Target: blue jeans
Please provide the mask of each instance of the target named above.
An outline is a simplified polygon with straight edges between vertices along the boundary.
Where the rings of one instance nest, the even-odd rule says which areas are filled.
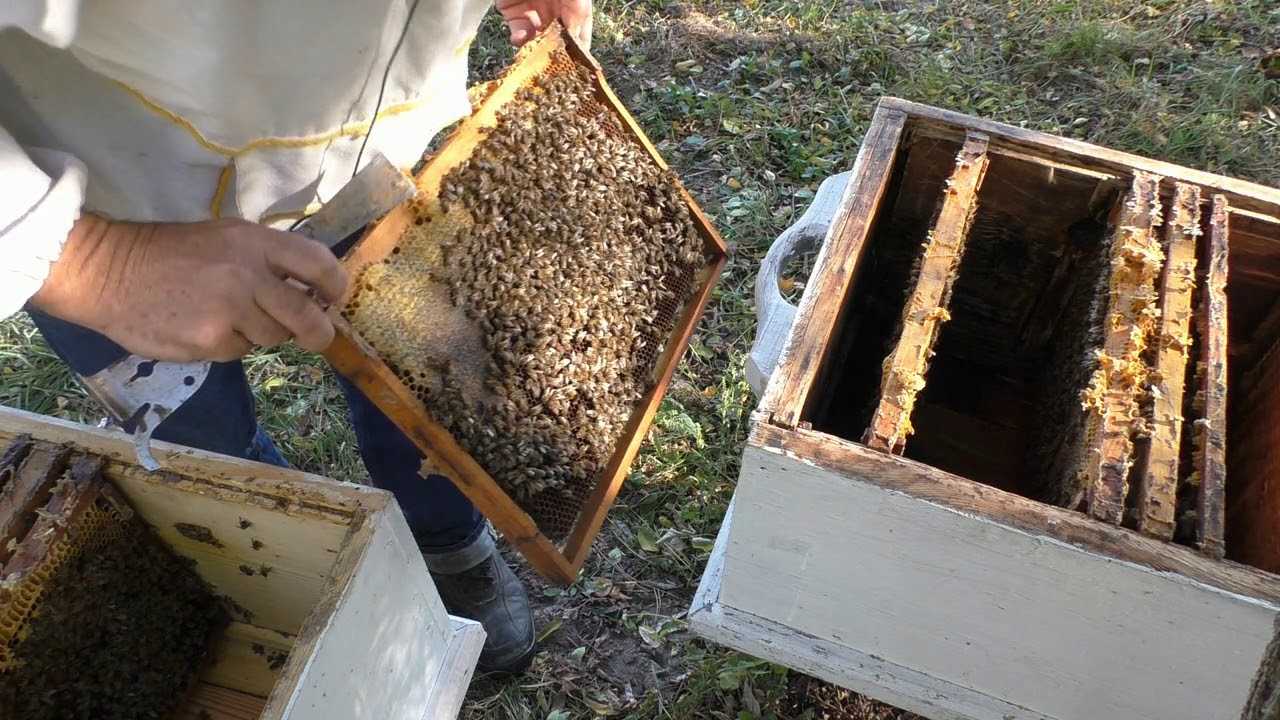
[[[471,545],[485,529],[483,517],[445,476],[419,477],[422,458],[415,445],[355,387],[340,377],[362,457],[374,485],[394,493],[419,544],[430,553],[445,553]],[[153,434],[156,439],[237,457],[284,466],[289,465],[256,420],[253,396],[241,361],[214,364],[209,377],[195,395],[161,423]],[[81,376],[92,375],[128,354],[123,348],[99,333],[28,308],[29,315],[58,356]]]

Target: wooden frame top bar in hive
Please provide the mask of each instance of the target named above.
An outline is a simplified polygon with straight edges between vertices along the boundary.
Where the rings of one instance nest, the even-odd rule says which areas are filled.
[[[485,87],[474,110],[417,176],[419,195],[372,227],[344,261],[356,281],[335,315],[339,333],[325,356],[411,438],[427,458],[422,471],[448,476],[543,576],[561,582],[573,582],[619,490],[727,258],[726,245],[605,82],[600,66],[558,24],[524,47],[501,79]],[[555,81],[568,74],[589,91],[572,112],[581,113],[586,128],[605,126],[610,138],[641,159],[636,166],[649,191],[636,195],[658,206],[642,208],[653,226],[687,227],[694,255],[686,255],[688,272],[646,276],[654,314],[645,321],[653,336],[635,341],[632,361],[635,402],[622,414],[615,410],[607,427],[619,429],[616,441],[604,432],[586,478],[571,489],[542,487],[552,480],[535,459],[526,463],[533,488],[522,499],[488,467],[474,449],[477,433],[495,434],[483,415],[457,419],[459,403],[439,404],[444,388],[468,399],[507,390],[488,368],[503,351],[492,339],[494,319],[475,310],[445,276],[449,245],[431,236],[458,238],[508,221],[504,213],[478,218],[456,204],[458,179],[478,165],[487,173],[494,169],[483,158],[499,137],[509,140],[521,111],[551,105]],[[434,323],[414,323],[402,315],[394,332],[369,325],[369,305],[385,295],[405,309],[410,302],[435,308]],[[573,160],[567,143],[534,143],[525,149],[530,163],[596,163],[595,158]],[[584,355],[613,340],[608,318],[597,318],[586,303],[578,313],[583,321],[599,326]],[[587,235],[622,232],[607,227],[616,217],[573,217],[563,219]],[[539,459],[573,450],[521,440],[520,449]],[[610,246],[587,261],[606,269],[630,260]],[[419,271],[437,283],[423,291],[416,282],[396,282],[384,268],[395,265],[402,280]],[[505,182],[508,167],[497,168],[498,193],[537,190]],[[547,408],[551,385],[519,400]],[[632,182],[629,166],[609,167],[601,172]],[[677,209],[686,226],[659,214],[658,207]],[[636,237],[661,237],[644,226],[635,226]],[[572,121],[553,131],[566,134],[580,131]],[[559,298],[541,306],[559,311],[565,303]],[[563,246],[547,247],[548,256],[569,251]],[[525,228],[517,239],[540,238]],[[379,338],[361,336],[360,323]],[[514,274],[525,270],[523,263],[508,266]],[[655,201],[655,183],[665,189]],[[560,189],[549,189],[553,204]],[[427,369],[403,367],[417,362]],[[518,459],[503,467],[521,466]]]

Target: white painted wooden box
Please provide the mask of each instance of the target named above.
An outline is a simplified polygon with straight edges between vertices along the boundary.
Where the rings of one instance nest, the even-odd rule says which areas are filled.
[[[945,470],[931,459],[874,450],[829,420],[831,405],[847,401],[833,368],[870,349],[840,343],[849,300],[871,272],[858,267],[865,243],[876,237],[881,199],[899,192],[907,156],[943,137],[951,158],[966,134],[988,143],[993,168],[986,183],[1003,182],[1026,198],[1043,197],[1043,212],[1096,200],[1080,191],[1136,169],[1203,186],[1232,199],[1233,274],[1231,358],[1243,362],[1278,325],[1260,317],[1280,307],[1280,232],[1279,191],[896,100],[883,100],[853,171],[825,184],[809,214],[774,247],[756,287],[762,325],[747,368],[762,402],[754,415],[736,492],[690,612],[691,629],[708,639],[802,671],[930,718],[1097,720],[1230,720],[1280,717],[1280,576],[1264,570],[1231,540],[1231,522],[1246,513],[1227,479],[1227,559],[1032,499],[989,458],[1000,457],[1010,439],[999,430],[946,417],[954,433],[935,433],[933,448],[951,442]],[[825,242],[798,309],[779,303],[776,280],[786,255],[805,242]],[[1227,420],[1234,439],[1252,431],[1244,417]],[[999,404],[993,393],[966,394],[976,403]],[[1274,507],[1274,492],[1248,504]],[[878,382],[881,354],[867,363]],[[1022,175],[1012,184],[1006,171],[1016,166]],[[921,418],[924,424],[939,422],[938,413]],[[1274,477],[1253,487],[1274,488]]]
[[[0,445],[22,434],[108,458],[105,474],[138,513],[174,551],[195,560],[195,569],[232,608],[233,622],[213,644],[213,657],[178,717],[191,720],[389,720],[434,720],[456,718],[485,638],[478,624],[447,615],[397,503],[388,492],[158,442],[154,453],[165,469],[151,474],[135,465],[133,445],[125,435],[0,407]]]

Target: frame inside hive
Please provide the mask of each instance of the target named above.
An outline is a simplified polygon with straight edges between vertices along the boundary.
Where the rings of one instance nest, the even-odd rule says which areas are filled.
[[[1105,525],[1122,524],[1154,538],[1190,544],[1211,557],[1227,557],[1275,572],[1280,564],[1280,496],[1271,428],[1280,413],[1273,391],[1280,323],[1280,193],[1267,188],[891,99],[876,116],[830,244],[844,242],[846,254],[820,257],[798,317],[791,348],[763,402],[773,423],[856,440],[988,485],[1087,512]],[[1100,239],[1130,241],[1127,251],[1095,261],[1092,281],[1081,249]],[[985,178],[965,190],[964,176],[977,163],[963,151],[986,141]],[[1064,330],[1063,319],[1072,317],[1094,333]],[[1086,361],[1105,351],[1109,373]],[[1111,299],[1092,308],[1070,307],[1090,298]],[[822,307],[833,296],[846,298],[834,312]],[[1036,458],[1038,442],[1057,445]],[[1062,447],[1062,437],[1074,438],[1077,447]]]
[[[398,371],[347,321],[338,317],[339,336],[325,356],[417,444],[427,459],[423,470],[448,476],[545,577],[570,583],[585,560],[591,544],[626,475],[727,257],[725,245],[688,193],[672,178],[672,183],[689,212],[702,244],[700,261],[680,284],[677,302],[660,310],[670,319],[670,330],[655,349],[647,390],[631,410],[604,467],[584,493],[555,510],[555,530],[540,525],[432,414],[412,385],[418,380]],[[399,252],[414,223],[450,224],[457,219],[442,212],[441,189],[449,174],[468,160],[497,124],[500,114],[540,77],[567,70],[588,72],[593,85],[591,112],[612,114],[621,132],[661,171],[668,167],[606,84],[599,66],[558,25],[521,50],[507,74],[488,88],[476,108],[418,174],[418,198],[393,212],[369,230],[344,261],[355,279]],[[447,363],[482,363],[487,350],[474,341],[474,327],[462,313],[444,308],[448,320],[422,331],[443,341]],[[343,303],[347,318],[361,301],[359,279]],[[529,151],[553,157],[561,148],[539,147]],[[581,223],[609,222],[609,218],[582,219]],[[424,266],[431,266],[431,252],[424,253]],[[548,517],[546,506],[539,515]]]

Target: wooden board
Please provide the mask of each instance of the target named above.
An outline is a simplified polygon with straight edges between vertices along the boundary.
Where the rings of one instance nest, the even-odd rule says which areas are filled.
[[[221,687],[230,688],[265,699],[277,683],[284,663],[293,650],[295,636],[288,634],[239,622],[232,622],[224,632],[216,639],[211,651],[212,659],[208,667],[200,675],[204,682]]]
[[[705,245],[708,262],[696,279],[692,297],[685,304],[654,368],[653,386],[633,410],[609,461],[583,506],[562,549],[545,537],[531,518],[465,450],[400,381],[375,352],[339,314],[355,289],[331,311],[338,333],[333,344],[323,353],[334,367],[367,395],[419,447],[432,471],[449,477],[542,576],[566,585],[574,581],[617,494],[697,325],[711,298],[711,292],[728,259],[727,246],[689,193],[676,181],[677,189],[686,202]],[[508,72],[476,96],[479,105],[418,174],[418,200],[400,206],[372,227],[343,261],[353,276],[391,254],[416,213],[415,202],[439,210],[439,189],[450,172],[468,158],[479,141],[497,124],[504,108],[531,80],[567,54],[575,63],[593,73],[598,95],[659,168],[670,169],[610,87],[599,64],[556,22],[520,51]]]
[[[265,700],[250,694],[207,683],[200,683],[193,691],[188,703],[176,713],[174,720],[257,720],[262,716]]]
[[[777,641],[752,643],[752,652],[780,661],[799,654],[827,669],[827,677],[860,679],[862,691],[901,702],[930,717],[999,719],[1013,717],[1089,720],[1104,718],[1236,720],[1272,635],[1280,606],[1102,554],[884,486],[885,467],[901,468],[903,473],[935,472],[898,457],[875,453],[874,471],[832,472],[803,456],[760,447],[752,440],[745,453],[720,577],[719,602],[740,634]],[[787,633],[743,629],[743,623],[781,626]],[[824,647],[840,651],[825,657]],[[1075,514],[1082,521],[1109,526]]]
[[[354,563],[354,571],[320,607],[329,609],[320,624],[304,632],[299,640],[297,657],[290,657],[286,670],[298,673],[296,692],[273,692],[266,712],[316,720],[374,717],[371,708],[381,709],[375,717],[388,720],[422,720],[424,709],[433,703],[433,695],[445,689],[424,680],[440,677],[453,645],[479,633],[480,644],[472,643],[475,655],[459,665],[472,670],[484,636],[477,623],[459,625],[451,622],[429,577],[424,561],[397,505],[390,505],[371,527],[364,528],[369,540],[342,563]],[[469,682],[469,672],[451,678],[451,682]],[[396,669],[392,677],[386,671]]]
[[[1233,404],[1229,464],[1232,479],[1228,494],[1230,523],[1226,526],[1227,542],[1232,559],[1280,574],[1280,486],[1280,343],[1277,343],[1242,382]]]
[[[844,298],[854,279],[887,188],[902,137],[907,114],[881,106],[873,117],[857,157],[837,219],[815,262],[810,281],[800,303],[790,337],[783,349],[759,407],[773,411],[773,421],[784,427],[796,427],[804,410],[813,382],[827,353],[838,323],[841,307],[833,298]]]
[[[35,510],[43,506],[48,501],[54,484],[66,467],[71,455],[69,448],[41,447],[29,452],[17,466],[7,470],[10,479],[0,494],[0,568],[9,561],[15,544],[27,534],[35,520]]]
[[[1143,357],[1154,322],[1156,277],[1164,259],[1154,232],[1161,220],[1158,177],[1138,171],[1127,194],[1113,217],[1111,231],[1109,297],[1099,366],[1084,397],[1087,412],[1086,439],[1080,463],[1087,510],[1093,517],[1117,525],[1123,518],[1133,446],[1132,438],[1138,413],[1139,390],[1147,383],[1147,370]]]
[[[1201,344],[1198,356],[1199,369],[1196,402],[1198,416],[1194,424],[1193,474],[1197,477],[1195,504],[1195,543],[1207,556],[1222,557],[1225,553],[1224,530],[1224,509],[1226,474],[1227,390],[1228,361],[1226,344],[1229,336],[1227,296],[1229,239],[1228,202],[1224,195],[1214,195],[1203,265],[1203,283],[1199,315]]]
[[[127,473],[113,477],[120,491],[167,545],[196,562],[195,569],[219,594],[233,597],[242,611],[236,620],[290,634],[297,634],[322,593],[350,525],[296,517],[236,499],[191,493],[179,484],[151,482],[152,477],[143,473]]]
[[[1154,362],[1150,388],[1151,406],[1147,441],[1143,443],[1137,461],[1137,527],[1139,531],[1164,540],[1173,539],[1177,505],[1176,501],[1183,422],[1184,385],[1191,342],[1190,332],[1196,279],[1197,238],[1201,235],[1200,191],[1198,186],[1177,182],[1165,230],[1164,251],[1166,257],[1160,280],[1160,326],[1154,340]]]
[[[970,133],[958,155],[936,219],[924,246],[914,287],[903,313],[901,329],[896,345],[884,364],[880,398],[864,440],[871,448],[901,454],[912,431],[911,416],[919,392],[924,386],[927,369],[939,331],[948,318],[948,305],[977,207],[978,194],[989,163],[987,156],[988,139],[985,135]]]
[[[835,641],[802,634],[780,621],[744,612],[721,602],[722,581],[725,569],[725,554],[732,533],[737,502],[731,501],[689,611],[689,627],[699,637],[753,656],[760,657],[925,717],[948,719],[998,717],[1002,720],[1030,720],[1041,717],[1027,710],[954,684],[945,682]]]
[[[880,99],[878,109],[897,111],[910,116],[913,132],[959,141],[970,130],[990,135],[993,152],[1011,151],[1087,170],[1124,177],[1130,176],[1135,170],[1172,180],[1198,185],[1210,192],[1224,195],[1231,206],[1251,212],[1275,214],[1280,205],[1280,189],[1136,155],[1089,143],[1040,132],[892,97]]]

